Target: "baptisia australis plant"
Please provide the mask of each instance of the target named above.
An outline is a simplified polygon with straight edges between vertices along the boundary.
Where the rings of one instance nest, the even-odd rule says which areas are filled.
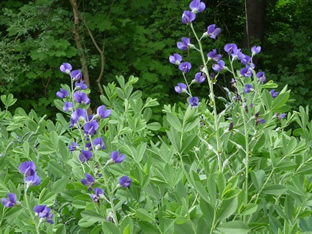
[[[198,186],[200,201],[200,207],[205,216],[211,217],[210,221],[206,223],[210,233],[226,233],[226,228],[241,226],[248,230],[245,216],[242,223],[238,223],[238,216],[243,213],[243,207],[254,206],[258,208],[259,195],[267,184],[272,174],[270,174],[267,181],[262,181],[253,198],[250,194],[251,181],[259,180],[264,170],[256,174],[251,173],[252,167],[256,167],[254,162],[250,160],[251,155],[257,153],[260,146],[256,144],[263,133],[263,129],[278,124],[274,117],[280,121],[287,116],[283,111],[287,110],[288,93],[285,89],[278,93],[274,88],[269,92],[265,89],[278,87],[272,81],[268,82],[263,71],[257,71],[253,60],[261,51],[261,46],[253,46],[249,52],[242,49],[232,42],[224,45],[222,52],[213,47],[207,54],[203,49],[203,43],[207,40],[216,40],[222,30],[214,24],[210,24],[200,37],[195,30],[193,25],[197,19],[197,15],[205,10],[205,3],[199,0],[190,2],[190,9],[183,12],[182,21],[193,33],[193,37],[182,37],[177,46],[181,53],[193,51],[201,56],[201,64],[194,65],[189,61],[184,61],[186,55],[175,53],[169,56],[169,62],[178,67],[182,74],[184,81],[174,87],[176,93],[186,95],[189,106],[181,123],[179,123],[180,112],[175,116],[166,109],[168,114],[167,119],[169,123],[179,133],[168,132],[169,139],[175,147],[184,171],[183,146],[183,138],[187,136],[187,144],[191,144],[189,139],[197,138],[185,132],[189,131],[185,123],[191,113],[201,112],[202,116],[200,123],[199,139],[209,152],[208,165],[196,156],[199,161],[190,165],[191,169],[196,168],[199,173],[205,171],[204,166],[208,171],[217,166],[217,171],[202,174],[197,178],[188,175],[193,173],[185,171],[185,177],[194,186],[201,181],[208,185],[209,191],[201,190],[205,187]],[[214,88],[218,80],[219,74],[230,74],[229,81],[231,89],[224,87],[228,100],[215,96]],[[209,88],[209,109],[205,106],[203,101],[192,92],[192,86],[196,84],[202,85],[206,82]],[[233,194],[240,190],[228,190],[233,184],[226,184],[226,173],[230,174],[229,180],[237,186],[240,185],[243,189],[238,198]],[[221,213],[234,203],[229,202],[232,198],[238,199],[243,205],[236,204],[228,216],[222,217]],[[217,98],[227,103],[223,112],[217,113]],[[238,163],[235,158],[237,154],[242,156],[239,171],[235,172]],[[227,153],[233,149],[237,149],[230,157]],[[221,196],[217,198],[215,185]],[[202,150],[196,148],[194,151],[195,155]],[[232,223],[227,226],[226,221],[227,217]],[[192,76],[194,70],[194,79],[190,81],[188,77]],[[231,193],[230,198],[225,198],[227,192]],[[243,175],[244,180],[239,180],[238,175]],[[230,218],[235,211],[239,213]],[[233,67],[240,67],[236,72]],[[248,220],[254,220],[249,215]],[[272,158],[273,152],[269,151]],[[196,71],[195,67],[201,67]],[[234,163],[232,168],[230,162]],[[253,147],[258,147],[255,151]],[[208,122],[212,120],[213,124]],[[214,179],[218,174],[218,178]]]
[[[59,98],[63,100],[63,110],[70,118],[70,123],[69,127],[74,131],[77,132],[80,139],[76,135],[76,140],[68,145],[68,148],[73,155],[75,151],[79,152],[78,160],[80,161],[82,170],[86,178],[80,179],[81,183],[88,188],[87,191],[91,192],[94,185],[96,184],[97,186],[90,195],[91,200],[99,204],[101,200],[105,200],[111,206],[106,208],[108,213],[113,212],[112,222],[118,225],[118,217],[114,202],[114,194],[119,187],[129,187],[132,181],[129,177],[127,181],[127,186],[121,186],[117,182],[113,183],[113,178],[108,178],[109,172],[106,170],[108,165],[122,163],[126,158],[125,154],[120,154],[118,150],[111,153],[111,159],[109,159],[105,162],[98,156],[107,150],[104,141],[104,137],[100,136],[102,128],[105,123],[106,119],[110,117],[112,111],[103,105],[97,107],[95,114],[90,113],[90,107],[91,101],[88,95],[90,91],[82,79],[82,73],[78,70],[71,71],[72,67],[69,63],[65,63],[60,66],[60,71],[70,76],[71,84],[71,89],[64,87],[55,95]],[[179,57],[176,57],[171,60],[179,60]],[[46,215],[47,221],[49,221],[49,216]]]

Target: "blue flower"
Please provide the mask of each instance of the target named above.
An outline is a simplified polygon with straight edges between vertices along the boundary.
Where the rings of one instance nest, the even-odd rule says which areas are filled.
[[[187,88],[186,84],[182,83],[178,83],[176,87],[175,85],[175,91],[178,93],[186,92]]]
[[[125,188],[130,186],[132,182],[132,179],[130,177],[126,176],[122,176],[119,181],[119,184],[120,186]]]
[[[86,186],[91,187],[92,187],[92,186],[95,182],[95,180],[91,175],[86,173],[85,175],[86,179],[81,179],[81,183]]]
[[[87,135],[91,135],[91,136],[96,134],[99,127],[99,125],[96,120],[92,120],[92,121],[85,123],[83,127],[84,131],[85,134]]]
[[[69,93],[68,92],[68,91],[62,88],[59,89],[61,90],[57,92],[56,95],[58,98],[63,99],[67,97]]]
[[[218,64],[213,64],[212,67],[213,70],[217,72],[219,72],[223,70],[225,66],[225,62],[221,60],[220,60],[216,63]]]
[[[81,82],[76,81],[78,82],[75,82],[75,88],[82,90],[83,90],[87,89],[87,85],[85,84],[83,80],[79,81]]]
[[[195,74],[195,81],[198,83],[203,83],[204,82],[206,78],[206,74],[202,72],[199,72]]]
[[[207,32],[203,35],[208,35],[210,38],[215,39],[216,39],[216,37],[220,34],[221,30],[220,28],[216,28],[216,25],[214,24],[209,25],[207,28]]]
[[[173,55],[169,56],[169,59],[170,63],[177,65],[179,65],[182,60],[182,56],[180,54],[174,53]]]
[[[73,80],[80,81],[78,80],[82,79],[82,74],[80,70],[73,70],[70,74],[70,75]]]
[[[261,51],[261,46],[254,46],[251,48],[252,56],[253,56],[260,53]]]
[[[2,198],[1,201],[3,205],[4,206],[8,208],[11,207],[15,206],[17,202],[16,198],[17,200],[17,198],[16,194],[12,193],[8,193],[7,196],[8,194],[8,199],[6,198]]]
[[[190,39],[185,37],[183,37],[182,39],[181,37],[181,42],[177,42],[177,48],[181,50],[186,50],[194,45],[190,44]]]
[[[74,93],[73,96],[73,100],[78,103],[83,104],[88,104],[90,103],[90,99],[88,98],[87,94],[83,93],[85,92],[78,91]]]
[[[229,43],[225,45],[224,48],[225,52],[226,52],[231,55],[234,51],[238,49],[236,44],[232,43]]]
[[[186,73],[188,73],[190,70],[192,66],[191,63],[187,62],[184,62],[179,65],[179,70],[180,68],[181,72]]]
[[[243,90],[245,94],[246,92],[246,94],[250,92],[250,90],[251,92],[253,88],[252,85],[248,84],[246,84],[244,89]]]
[[[220,55],[222,54],[217,54],[217,50],[215,49],[214,49],[208,53],[207,56],[208,56],[208,60],[212,59],[213,60],[217,62],[220,61],[222,56]]]
[[[34,211],[39,218],[44,219],[51,224],[53,224],[54,223],[52,217],[53,219],[53,215],[54,214],[50,213],[50,208],[49,208],[45,205],[38,205],[34,207]]]
[[[193,109],[193,107],[198,107],[199,103],[199,98],[197,97],[191,97],[191,99],[190,97],[188,101],[190,105]]]
[[[276,98],[279,94],[280,93],[274,90],[276,89],[272,89],[270,92],[270,93],[272,97],[272,98]]]
[[[106,148],[102,137],[98,137],[100,138],[95,138],[93,141],[94,146],[96,150],[100,149],[104,149]]]
[[[86,121],[87,119],[87,114],[86,110],[81,108],[77,108],[71,115],[71,123],[72,125],[77,123],[77,122],[81,120],[82,121]]]
[[[60,67],[60,71],[64,73],[69,74],[72,69],[72,68],[71,64],[67,63],[63,63]]]
[[[71,111],[73,108],[73,103],[71,102],[65,102],[63,107],[63,111],[66,112]]]
[[[95,194],[91,194],[91,196],[90,196],[93,201],[95,202],[99,202],[100,197],[104,196],[104,190],[100,188],[94,188],[94,190]]]
[[[206,6],[204,2],[202,2],[199,0],[193,0],[190,4],[189,6],[193,13],[199,13],[204,11]]]
[[[93,156],[91,151],[81,150],[81,154],[79,156],[80,161],[83,163],[89,161],[92,157]]]
[[[259,80],[260,83],[265,83],[266,81],[266,77],[264,72],[258,72],[256,75],[256,76]]]
[[[182,23],[184,24],[188,24],[195,20],[196,18],[195,12],[194,14],[192,11],[184,11],[184,13],[182,15]]]
[[[125,159],[125,155],[123,154],[119,154],[119,151],[113,151],[111,154],[111,160],[115,163],[120,163],[124,161]]]
[[[108,118],[111,114],[111,110],[106,108],[105,105],[102,105],[98,107],[97,110],[97,114],[100,118],[105,119],[103,118]]]

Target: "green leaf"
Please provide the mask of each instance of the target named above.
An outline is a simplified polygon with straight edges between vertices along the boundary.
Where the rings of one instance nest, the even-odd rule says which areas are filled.
[[[172,113],[167,113],[167,114],[166,118],[170,125],[176,130],[180,132],[182,131],[182,125],[178,117],[176,116]]]
[[[105,230],[105,233],[118,234],[120,234],[120,232],[118,228],[117,228],[115,224],[108,222],[104,222],[103,225],[103,230]]]
[[[144,232],[142,233],[154,234],[158,234],[160,233],[157,227],[154,225],[148,222],[142,221],[137,222],[139,223],[140,229]]]
[[[90,222],[94,223],[99,222],[101,223],[105,221],[106,219],[102,216],[96,212],[92,210],[86,210],[81,212],[81,216]]]
[[[63,192],[63,191],[65,188],[68,182],[69,178],[67,177],[63,177],[63,178],[57,181],[53,184],[53,190],[55,193],[59,193]]]
[[[284,186],[280,185],[269,185],[271,186],[266,186],[262,191],[263,194],[275,195],[279,195],[284,194],[287,190],[288,189]]]
[[[237,221],[232,221],[230,222],[224,223],[217,227],[218,230],[225,234],[248,234],[250,230],[245,222]]]
[[[277,112],[277,110],[281,108],[288,100],[290,95],[289,92],[285,92],[287,93],[281,93],[273,100],[271,108],[272,111]]]
[[[192,223],[193,222],[189,221],[182,224],[179,224],[175,223],[174,226],[174,233],[185,234],[192,234],[196,232],[193,229]]]
[[[251,203],[241,209],[240,213],[243,215],[250,215],[256,212],[258,208],[258,205],[257,204],[253,204]]]
[[[152,215],[148,213],[145,209],[140,208],[136,210],[136,217],[141,220],[144,221],[150,222],[154,222],[155,221]]]
[[[251,178],[254,185],[256,187],[257,191],[261,191],[260,190],[263,184],[265,177],[265,172],[262,170],[258,170],[260,171],[252,171],[251,174]]]
[[[238,198],[237,196],[229,200],[226,200],[222,201],[220,208],[217,212],[217,219],[220,223],[221,222],[227,218],[235,212],[237,208],[238,204]]]

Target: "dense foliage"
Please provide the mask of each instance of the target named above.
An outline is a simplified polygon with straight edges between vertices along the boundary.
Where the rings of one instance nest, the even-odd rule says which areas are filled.
[[[56,113],[52,121],[44,109],[26,111],[20,107],[13,109],[15,105],[35,105],[25,99],[23,103],[11,94],[1,95],[0,124],[0,233],[111,233],[115,234],[150,233],[226,233],[312,233],[312,199],[312,122],[309,118],[309,108],[300,106],[296,112],[291,110],[291,92],[288,85],[281,87],[271,79],[269,61],[275,60],[264,54],[261,46],[256,45],[247,50],[233,43],[235,38],[227,42],[221,31],[220,20],[205,22],[205,17],[212,14],[211,8],[199,0],[187,1],[177,7],[173,2],[166,5],[152,1],[125,1],[124,5],[114,8],[114,4],[101,8],[102,3],[92,2],[87,6],[79,5],[90,30],[97,31],[95,39],[105,38],[105,69],[118,73],[138,71],[143,78],[117,76],[103,87],[103,93],[99,96],[94,82],[89,88],[78,64],[82,52],[72,46],[71,29],[72,25],[68,19],[69,13],[55,5],[56,1],[43,0],[21,6],[18,1],[8,1],[13,10],[6,9],[5,17],[16,17],[2,45],[8,60],[16,64],[22,59],[26,64],[22,71],[2,64],[3,75],[8,75],[4,81],[14,89],[37,98],[38,79],[46,80],[46,94],[51,96]],[[90,32],[85,32],[82,37],[89,66],[97,74],[98,56],[87,47],[92,45],[86,38]],[[58,25],[51,26],[39,17],[42,12],[52,12],[49,19]],[[176,20],[169,23],[168,18],[158,17],[169,6],[168,16],[180,14]],[[135,36],[128,41],[113,35],[126,34],[121,28],[126,29]],[[31,93],[24,90],[31,84],[22,82],[24,73],[33,81]],[[277,1],[276,8],[291,6],[292,1]],[[91,14],[105,8],[105,13],[96,20]],[[120,12],[138,14],[129,18],[121,18]],[[50,98],[46,97],[36,104],[48,105]],[[157,96],[163,103],[174,97],[170,102],[160,106]],[[49,85],[59,83],[63,83],[51,90]],[[150,24],[150,28],[143,27],[140,22]],[[118,48],[123,48],[124,54],[118,54]],[[168,37],[163,41],[163,33],[168,33]],[[30,19],[36,15],[37,24]],[[105,84],[110,78],[108,73],[105,77]],[[263,64],[268,65],[268,70],[262,68]],[[13,81],[10,75],[18,74]],[[155,60],[165,56],[167,60]],[[116,42],[119,47],[109,46]],[[10,23],[4,20],[3,26]],[[107,16],[114,16],[116,21]]]

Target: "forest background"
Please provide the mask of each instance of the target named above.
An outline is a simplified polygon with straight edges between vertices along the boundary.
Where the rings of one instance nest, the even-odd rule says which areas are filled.
[[[162,104],[180,101],[174,91],[174,86],[180,79],[180,72],[168,62],[168,56],[176,51],[175,44],[182,36],[192,36],[180,23],[181,13],[190,0],[110,0],[106,1],[90,0],[38,0],[34,1],[22,0],[0,1],[0,94],[13,93],[18,100],[15,105],[23,108],[27,111],[34,108],[39,115],[47,114],[53,120],[56,110],[53,101],[61,83],[67,83],[67,77],[59,71],[59,66],[64,62],[69,62],[75,67],[81,67],[86,81],[90,85],[94,108],[100,104],[99,95],[103,92],[101,87],[114,80],[116,75],[135,75],[141,79],[136,88],[143,91],[143,98],[150,97],[157,98],[161,105],[155,111],[155,119],[160,118]],[[204,47],[222,51],[224,44],[232,42],[247,50],[253,45],[261,45],[263,51],[256,62],[257,67],[264,70],[268,80],[272,79],[282,86],[286,84],[292,91],[292,104],[294,108],[311,104],[312,94],[311,90],[312,84],[312,1],[306,0],[210,0],[206,2],[207,9],[199,18],[196,28],[198,32],[206,30],[204,25],[215,24],[223,30],[218,40],[208,42]],[[230,86],[230,77],[220,76],[216,93],[221,97],[224,92],[223,87]],[[207,97],[208,87],[207,87],[196,90],[199,97]],[[200,64],[196,57],[190,57],[194,63]]]

